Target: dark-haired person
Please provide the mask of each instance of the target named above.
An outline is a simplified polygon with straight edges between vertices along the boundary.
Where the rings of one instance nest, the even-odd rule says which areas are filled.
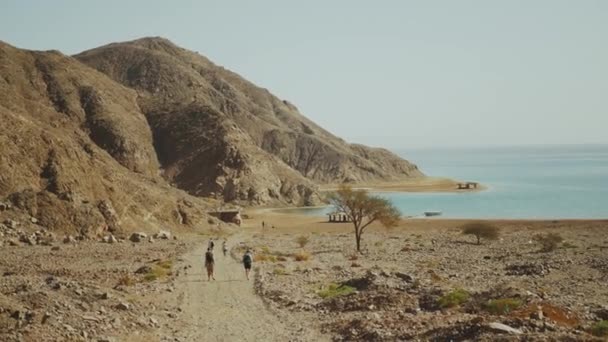
[[[212,248],[208,248],[206,253],[205,254],[205,267],[207,271],[208,279],[209,282],[211,279],[215,280],[214,273],[214,265],[215,263]]]
[[[247,250],[243,257],[243,263],[247,280],[249,280],[249,274],[252,267],[253,257],[251,249],[247,249]]]

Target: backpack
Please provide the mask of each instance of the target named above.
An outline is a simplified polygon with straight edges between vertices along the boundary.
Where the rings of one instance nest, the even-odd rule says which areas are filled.
[[[245,254],[243,258],[243,262],[247,264],[251,264],[252,263],[252,259],[250,254]]]

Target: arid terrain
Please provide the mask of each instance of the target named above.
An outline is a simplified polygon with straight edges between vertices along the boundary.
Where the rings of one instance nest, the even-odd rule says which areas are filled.
[[[608,221],[494,221],[500,229],[500,239],[476,245],[474,237],[461,235],[459,228],[466,221],[450,220],[403,220],[399,227],[389,230],[374,226],[363,238],[364,253],[356,254],[349,223],[326,223],[320,218],[280,214],[262,210],[246,212],[243,227],[215,223],[213,231],[204,230],[132,241],[130,236],[116,236],[117,241],[50,238],[43,234],[19,234],[34,228],[25,223],[13,228],[8,221],[2,225],[2,242],[0,264],[0,339],[4,341],[228,341],[419,340],[550,341],[554,340],[579,341],[601,340],[591,334],[597,322],[608,319]],[[216,282],[207,282],[202,267],[203,253],[210,237],[216,239]],[[565,238],[554,251],[542,252],[532,236],[548,232],[556,233]],[[247,282],[239,260],[246,246],[255,249],[253,280]],[[224,257],[219,246],[227,238],[230,254]]]

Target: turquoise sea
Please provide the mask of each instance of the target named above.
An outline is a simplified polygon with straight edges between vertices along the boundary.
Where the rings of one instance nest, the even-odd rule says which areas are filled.
[[[463,193],[377,193],[392,201],[404,215],[418,216],[427,211],[441,211],[444,218],[517,218],[540,219],[591,218],[608,218],[608,145],[578,145],[574,146],[532,146],[528,147],[420,149],[394,151],[399,155],[417,164],[423,172],[431,176],[438,176],[479,182],[488,187],[486,191]],[[330,209],[305,210],[309,215],[322,215]]]

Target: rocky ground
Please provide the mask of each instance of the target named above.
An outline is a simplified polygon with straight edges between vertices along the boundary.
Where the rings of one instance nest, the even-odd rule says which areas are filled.
[[[337,340],[425,340],[440,341],[481,340],[485,341],[510,340],[540,341],[551,340],[586,341],[600,338],[592,335],[608,316],[608,221],[549,221],[545,222],[499,221],[494,223],[501,229],[500,240],[474,245],[474,237],[463,236],[458,228],[465,222],[442,220],[410,220],[390,232],[380,229],[372,230],[364,236],[365,250],[363,254],[354,253],[354,238],[348,225],[320,223],[308,218],[299,229],[267,229],[256,234],[249,243],[255,246],[260,271],[256,280],[256,290],[272,306],[295,315],[317,313],[320,328]],[[540,252],[540,245],[533,240],[534,235],[549,232],[560,234],[564,239],[553,252]],[[282,226],[295,219],[277,216],[265,218],[267,222]]]
[[[109,234],[97,237],[59,234],[39,225],[36,219],[18,215],[14,210],[0,211],[0,341],[148,341],[173,340],[173,328],[180,319],[180,308],[173,299],[177,279],[193,266],[183,263],[182,255],[205,242],[210,237],[202,233],[186,232],[176,234],[166,231],[159,231],[155,233]],[[229,227],[215,223],[217,230],[212,234],[221,235]]]
[[[241,232],[234,234],[236,227],[221,226],[215,232],[158,232],[150,234],[107,235],[102,237],[56,236],[26,217],[0,220],[0,341],[137,341],[264,340],[290,341],[329,340],[513,341],[587,341],[602,338],[592,335],[601,330],[601,322],[608,319],[608,221],[494,221],[500,229],[500,239],[476,245],[473,237],[461,235],[459,228],[465,222],[446,220],[405,220],[400,227],[387,231],[374,226],[363,237],[364,253],[355,253],[350,225],[322,223],[316,218],[254,212],[247,215]],[[217,282],[207,282],[202,271],[202,254],[210,236],[227,237],[232,256],[218,256]],[[254,277],[250,282],[245,280],[238,259],[247,246],[255,249]],[[533,237],[548,232],[556,233],[565,238],[553,252],[542,252]]]

